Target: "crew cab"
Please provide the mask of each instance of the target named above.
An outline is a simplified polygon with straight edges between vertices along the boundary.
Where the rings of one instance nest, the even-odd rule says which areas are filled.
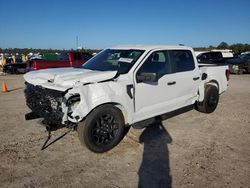
[[[210,113],[216,109],[219,99],[219,95],[227,90],[229,78],[228,66],[203,66],[199,67],[196,57],[192,48],[183,46],[152,46],[134,45],[132,46],[120,46],[104,50],[85,63],[82,67],[76,68],[66,68],[50,69],[30,72],[24,75],[26,82],[25,96],[27,105],[31,109],[30,113],[26,114],[26,120],[43,117],[48,126],[55,126],[59,124],[69,127],[75,126],[78,132],[79,138],[81,142],[94,152],[105,152],[116,146],[122,139],[131,125],[134,126],[140,124],[147,126],[147,120],[156,118],[160,118],[167,114],[186,107],[195,107],[199,112]]]
[[[72,51],[68,51],[70,52],[63,52],[59,55],[58,60],[49,60],[39,59],[35,59],[28,61],[27,67],[27,71],[33,70],[37,70],[50,68],[69,67],[77,67],[82,65],[83,64],[93,56],[90,53],[86,52]]]

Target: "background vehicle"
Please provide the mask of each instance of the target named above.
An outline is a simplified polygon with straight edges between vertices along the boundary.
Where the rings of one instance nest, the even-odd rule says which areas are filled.
[[[244,64],[242,64],[242,70],[243,68],[245,72],[250,73],[250,52],[246,52],[248,53],[245,53],[239,56],[243,61],[244,59]]]
[[[24,75],[26,82],[26,87],[25,92],[27,105],[31,109],[31,113],[26,114],[26,119],[45,118],[48,127],[55,127],[55,125],[61,124],[70,128],[77,127],[77,129],[80,141],[88,147],[92,151],[101,153],[109,150],[116,146],[122,139],[132,124],[135,127],[143,127],[148,125],[156,119],[162,119],[167,115],[186,108],[195,107],[199,112],[210,113],[216,109],[219,99],[219,94],[223,93],[228,87],[229,74],[228,65],[223,65],[219,66],[213,65],[198,65],[197,60],[192,48],[181,46],[122,46],[104,50],[90,60],[80,68],[50,69],[30,72]]]
[[[6,61],[5,62],[3,65],[3,72],[13,74],[24,73],[26,72],[26,68],[27,64],[28,63],[24,62],[23,63],[22,56],[17,53],[16,55],[5,54]]]
[[[26,72],[27,64],[26,62],[18,62],[16,63],[9,63],[4,65],[3,68],[3,72],[11,74],[15,74],[24,73]]]
[[[225,65],[229,65],[229,67],[230,73],[239,74],[243,73],[244,71],[243,67],[242,67],[245,62],[243,59],[236,57],[229,57],[232,55],[227,55],[227,57],[224,57],[222,52],[218,51],[213,51],[209,52],[198,53],[197,58],[199,64],[212,64]]]
[[[71,51],[62,53],[58,56],[58,60],[48,60],[36,59],[28,61],[27,69],[30,70],[35,70],[51,68],[68,67],[76,67],[80,66],[86,62],[88,60],[93,57],[92,55],[87,52],[86,52]]]
[[[210,51],[213,52],[220,52],[221,53],[223,58],[233,58],[234,56],[233,51],[229,49],[223,49],[225,50],[221,49],[214,49]]]
[[[83,52],[72,51],[68,52],[65,52],[60,54],[59,56],[55,55],[47,54],[42,56],[42,55],[31,56],[30,60],[26,62],[6,63],[3,67],[3,72],[9,73],[12,74],[25,73],[31,70],[36,70],[49,68],[70,67],[76,67],[80,66],[92,57],[94,57],[92,55],[86,52]]]

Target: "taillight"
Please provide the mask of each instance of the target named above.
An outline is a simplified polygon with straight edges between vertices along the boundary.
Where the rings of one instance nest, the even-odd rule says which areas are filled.
[[[33,66],[33,70],[37,70],[38,68],[37,69],[37,65],[34,61]]]
[[[227,80],[228,81],[229,81],[229,77],[230,73],[228,68],[225,72],[225,73]]]

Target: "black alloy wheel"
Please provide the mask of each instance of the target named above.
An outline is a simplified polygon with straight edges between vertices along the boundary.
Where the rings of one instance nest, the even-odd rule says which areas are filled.
[[[206,113],[212,113],[217,107],[219,100],[219,91],[217,87],[213,85],[207,85],[205,89],[205,94],[203,102],[197,102],[196,105],[196,109],[201,112]]]
[[[112,142],[117,135],[118,133],[119,124],[117,120],[113,115],[109,114],[103,114],[97,119],[95,121],[91,133],[92,131],[92,139],[95,144],[104,146]]]
[[[107,151],[111,149],[117,145],[123,138],[125,129],[124,128],[124,118],[122,113],[120,109],[110,104],[106,104],[108,105],[103,105],[93,110],[86,118],[83,122],[79,123],[77,129],[79,138],[82,144],[86,145],[91,151],[98,153],[102,153]]]

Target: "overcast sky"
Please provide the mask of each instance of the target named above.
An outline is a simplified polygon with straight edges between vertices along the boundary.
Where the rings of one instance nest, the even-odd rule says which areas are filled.
[[[194,47],[213,45],[217,46],[220,42],[224,41],[230,44],[235,43],[250,43],[250,0],[157,0],[126,0],[122,1],[116,0],[89,0],[87,1],[79,0],[0,0],[0,47],[3,48],[56,48],[63,49],[76,48],[76,39],[78,36],[78,45],[87,48],[104,48],[120,44],[183,44]]]

